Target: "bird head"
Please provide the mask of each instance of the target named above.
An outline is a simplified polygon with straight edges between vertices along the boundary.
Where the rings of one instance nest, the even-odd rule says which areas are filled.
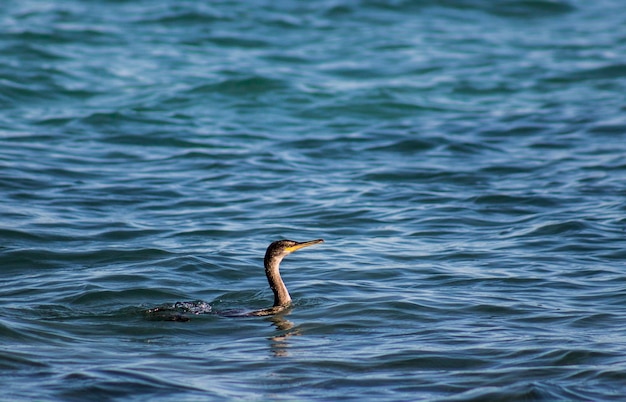
[[[313,240],[304,242],[298,242],[290,240],[282,240],[276,241],[270,244],[266,251],[265,260],[274,259],[282,259],[287,255],[291,253],[300,249],[321,243],[325,240],[322,239]]]

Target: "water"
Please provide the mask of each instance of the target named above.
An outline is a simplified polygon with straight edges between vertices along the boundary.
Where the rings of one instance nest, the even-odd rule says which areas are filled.
[[[218,2],[123,0],[64,1],[6,0],[0,11],[0,375],[4,400],[150,400],[435,400],[439,401],[622,400],[626,392],[626,15],[620,0],[395,1],[365,0]],[[327,242],[287,257],[281,268],[295,305],[288,313],[272,317],[222,317],[212,311],[268,308],[273,301],[261,264],[268,243],[283,238],[301,241],[323,237]],[[149,319],[146,309],[196,299],[204,312],[183,323]]]

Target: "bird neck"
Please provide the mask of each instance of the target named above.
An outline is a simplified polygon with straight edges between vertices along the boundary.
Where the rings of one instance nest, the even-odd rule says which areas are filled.
[[[279,270],[280,262],[282,261],[282,257],[274,257],[265,260],[264,264],[265,266],[265,270],[269,285],[274,294],[274,307],[282,306],[286,306],[290,304],[291,298],[287,289],[281,277]]]

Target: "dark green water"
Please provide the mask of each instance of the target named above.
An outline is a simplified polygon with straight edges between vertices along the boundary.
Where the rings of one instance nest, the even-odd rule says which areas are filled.
[[[0,400],[15,401],[379,400],[485,401],[624,400],[626,385],[626,13],[620,0],[286,1],[63,1],[5,0],[0,13]],[[327,242],[287,257],[281,269],[295,304],[289,312],[273,317],[234,318],[211,313],[192,316],[189,322],[158,321],[144,314],[145,309],[190,300],[205,301],[213,311],[265,308],[273,303],[262,266],[266,245],[282,237],[302,241],[323,237]]]

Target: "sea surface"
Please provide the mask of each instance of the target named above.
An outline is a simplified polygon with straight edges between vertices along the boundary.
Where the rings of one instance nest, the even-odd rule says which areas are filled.
[[[64,0],[3,0],[0,13],[0,401],[368,401],[623,401],[626,397],[626,9],[623,0],[322,0],[318,1]],[[286,257],[280,269],[294,301],[291,309],[272,317],[233,317],[222,312],[269,308],[274,300],[263,270],[264,249],[275,239],[316,240],[326,241]],[[177,311],[187,319],[175,321],[148,313],[152,309]]]

